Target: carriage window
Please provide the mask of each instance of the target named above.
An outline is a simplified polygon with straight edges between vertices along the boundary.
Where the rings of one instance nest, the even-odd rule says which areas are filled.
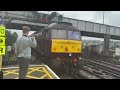
[[[67,30],[52,30],[52,38],[56,38],[65,39],[67,38],[66,31]]]
[[[80,32],[74,31],[68,31],[68,39],[79,40],[80,40]]]

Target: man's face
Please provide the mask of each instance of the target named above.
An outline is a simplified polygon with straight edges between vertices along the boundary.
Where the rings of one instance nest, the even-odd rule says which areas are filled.
[[[27,37],[28,36],[30,31],[27,33]]]

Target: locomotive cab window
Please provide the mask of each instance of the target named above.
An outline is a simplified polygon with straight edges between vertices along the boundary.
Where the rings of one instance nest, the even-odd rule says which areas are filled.
[[[75,40],[81,40],[81,35],[79,31],[65,30],[52,30],[52,38],[57,39],[62,39]]]
[[[52,38],[57,39],[66,39],[67,37],[67,33],[66,32],[68,31],[64,30],[52,30]]]
[[[77,40],[81,40],[80,35],[81,37],[80,32],[76,31],[72,31],[68,30],[68,39]]]

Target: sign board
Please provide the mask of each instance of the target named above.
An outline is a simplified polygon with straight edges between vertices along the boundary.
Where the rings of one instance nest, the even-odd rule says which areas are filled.
[[[4,25],[0,25],[0,55],[5,55],[6,50],[5,41],[5,37],[6,29]]]
[[[0,25],[0,36],[5,36],[5,30],[6,30],[4,25]]]
[[[5,45],[5,37],[0,37],[0,46],[3,45]]]
[[[0,55],[5,55],[6,50],[6,46],[0,46]]]

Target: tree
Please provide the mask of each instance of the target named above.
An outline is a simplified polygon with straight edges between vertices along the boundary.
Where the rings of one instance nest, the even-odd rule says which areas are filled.
[[[15,31],[12,35],[10,31],[6,30],[6,46],[12,46],[13,44],[14,43],[15,43],[18,37],[17,33]]]
[[[7,49],[6,52],[6,59],[9,60],[12,54],[12,58],[15,54],[15,46],[14,45],[18,37],[17,33],[15,31],[12,35],[11,32],[11,31],[6,30],[6,46],[11,46],[12,48],[11,47],[11,52],[7,52]]]

